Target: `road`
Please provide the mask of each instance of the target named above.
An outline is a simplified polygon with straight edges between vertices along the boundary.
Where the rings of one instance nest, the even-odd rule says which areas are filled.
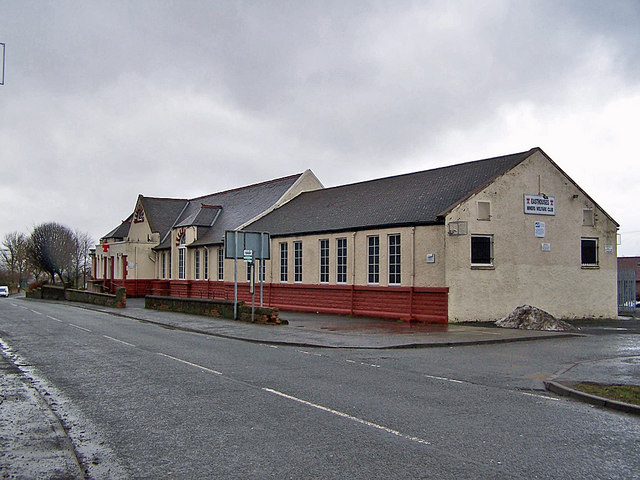
[[[350,479],[487,478],[638,478],[640,467],[640,420],[636,417],[597,408],[550,394],[542,390],[542,379],[575,361],[638,354],[639,334],[615,334],[496,345],[396,350],[309,349],[242,342],[175,330],[63,304],[12,299],[0,302],[0,337],[48,393],[90,469],[92,478]]]

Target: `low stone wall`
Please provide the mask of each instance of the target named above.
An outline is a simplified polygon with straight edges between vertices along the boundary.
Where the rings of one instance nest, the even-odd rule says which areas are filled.
[[[115,294],[96,293],[84,290],[66,289],[64,287],[48,285],[43,285],[35,289],[26,292],[26,297],[29,298],[50,300],[63,301],[64,300],[116,308],[122,308],[126,307],[126,288],[118,288]]]
[[[148,295],[145,298],[145,308],[193,314],[198,315],[210,316],[233,319],[234,313],[234,302],[229,300],[186,298]],[[254,316],[256,322],[270,324],[282,324],[287,322],[281,320],[278,315],[278,309],[267,307],[255,307]],[[251,307],[243,302],[238,302],[238,320],[252,322]]]
[[[65,300],[91,304],[116,308],[126,308],[126,289],[122,287],[118,287],[114,296],[113,294],[95,293],[82,290],[68,289],[66,291]]]

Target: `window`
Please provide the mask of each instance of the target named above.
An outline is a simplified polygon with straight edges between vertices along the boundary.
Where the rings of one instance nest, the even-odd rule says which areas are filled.
[[[208,248],[205,247],[203,253],[203,259],[204,263],[203,267],[204,271],[204,279],[207,280],[208,278]]]
[[[166,278],[166,252],[164,252],[162,253],[161,268],[161,278]]]
[[[399,285],[401,282],[401,269],[400,234],[393,234],[388,236],[389,248],[389,285]]]
[[[493,266],[493,235],[471,235],[471,264],[481,266]]]
[[[302,242],[298,241],[293,243],[294,247],[294,282],[302,282]]]
[[[482,201],[478,201],[477,204],[477,219],[479,220],[488,221],[491,219],[490,210],[490,202]]]
[[[337,238],[337,250],[336,248],[337,255],[337,272],[336,283],[346,283],[347,279],[347,238]]]
[[[217,262],[218,260],[217,277],[220,282],[224,279],[224,252],[223,247],[219,247],[217,251]]]
[[[172,255],[170,250],[167,255],[168,260],[167,262],[168,268],[167,266],[168,274],[168,278],[171,279],[172,277]]]
[[[594,238],[581,238],[581,260],[582,266],[598,266],[598,239]]]
[[[376,236],[368,236],[368,284],[379,284],[379,238],[376,234]]]
[[[178,269],[179,267],[178,278],[181,279],[185,279],[186,275],[185,274],[185,268],[186,246],[186,241],[184,233],[180,238],[178,253],[179,253],[179,264]]]
[[[280,246],[280,282],[288,282],[288,244],[285,242],[283,242],[279,244]]]
[[[594,211],[591,209],[584,209],[583,212],[583,226],[594,226],[595,222],[594,221]]]
[[[195,267],[195,279],[198,280],[200,279],[200,250],[196,248],[194,257]]]
[[[321,239],[320,242],[320,283],[329,283],[329,239]]]

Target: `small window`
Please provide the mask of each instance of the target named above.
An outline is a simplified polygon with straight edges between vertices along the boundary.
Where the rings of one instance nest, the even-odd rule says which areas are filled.
[[[203,265],[204,275],[204,279],[208,281],[208,274],[209,276],[208,269],[208,248],[205,247],[203,251],[203,260],[204,264]]]
[[[224,278],[224,251],[223,247],[219,247],[217,251],[218,262],[217,269],[217,276],[219,281],[222,281]]]
[[[302,260],[303,256],[302,243],[301,241],[293,242],[294,250],[294,282],[298,283],[302,281],[302,266],[303,268]]]
[[[337,257],[336,261],[337,267],[337,271],[336,282],[342,284],[346,283],[347,279],[347,238],[337,238],[337,246],[336,253]]]
[[[594,213],[593,209],[584,209],[583,212],[583,226],[594,226],[595,222],[594,221]]]
[[[488,221],[491,219],[490,208],[490,202],[482,201],[478,201],[477,204],[477,219],[480,220],[484,221]]]
[[[280,244],[280,281],[284,283],[288,282],[288,245],[285,241]]]
[[[581,238],[581,260],[582,266],[592,267],[594,266],[598,266],[598,239],[594,238]]]
[[[329,239],[321,239],[320,242],[320,283],[329,283]]]
[[[389,267],[388,271],[389,275],[389,285],[401,285],[401,257],[400,234],[393,234],[388,236],[389,260]]]
[[[368,258],[367,262],[368,266],[368,284],[379,284],[379,236],[375,235],[376,236],[368,236]]]
[[[471,235],[471,264],[478,266],[493,266],[493,235]]]
[[[198,280],[200,279],[200,250],[196,248],[194,256],[195,269],[195,279]]]

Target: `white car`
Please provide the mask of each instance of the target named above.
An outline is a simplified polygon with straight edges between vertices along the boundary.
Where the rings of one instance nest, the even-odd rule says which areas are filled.
[[[7,286],[0,286],[0,297],[8,297],[9,295],[9,290]]]

